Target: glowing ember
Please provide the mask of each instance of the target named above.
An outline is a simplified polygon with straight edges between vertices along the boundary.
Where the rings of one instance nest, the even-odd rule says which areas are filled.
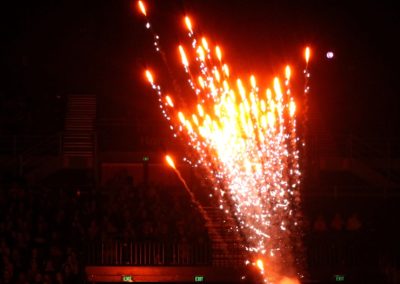
[[[310,52],[311,54],[310,49],[309,47],[306,47],[305,52],[305,60],[307,64],[308,64],[310,57]]]
[[[264,269],[264,265],[262,260],[260,259],[259,258],[256,262],[257,267],[259,268],[262,273],[263,273]]]
[[[146,9],[144,3],[142,1],[138,1],[138,5],[139,9],[144,16],[147,16],[146,11]]]
[[[151,72],[148,70],[146,70],[145,73],[145,75],[150,84],[152,84],[153,86],[154,82],[153,77]]]
[[[166,160],[166,161],[170,167],[173,167],[171,168],[176,169],[175,163],[174,162],[172,158],[168,155],[167,154],[165,158]]]
[[[192,33],[193,32],[192,29],[192,24],[190,18],[187,16],[184,18],[187,29]]]
[[[212,45],[205,37],[197,38],[190,19],[184,17],[191,45],[178,45],[183,68],[187,75],[187,81],[198,104],[188,105],[188,100],[177,97],[165,96],[149,71],[145,71],[147,79],[158,96],[163,115],[171,123],[171,127],[191,146],[196,157],[196,162],[186,160],[194,166],[201,166],[207,170],[209,179],[213,180],[215,194],[219,199],[220,206],[226,213],[234,216],[237,221],[236,231],[241,231],[246,238],[245,248],[251,263],[257,266],[263,275],[265,282],[285,281],[281,283],[298,283],[296,279],[283,278],[284,275],[295,274],[297,262],[293,248],[293,240],[298,240],[298,213],[300,198],[300,185],[301,175],[299,163],[299,140],[296,128],[296,103],[290,89],[290,78],[294,75],[288,65],[284,70],[284,81],[278,77],[273,78],[271,89],[260,86],[256,80],[256,76],[252,75],[247,83],[239,78],[232,78],[229,66],[223,61],[221,47]],[[166,156],[167,163],[177,171],[171,156]],[[310,47],[305,50],[305,60],[307,65],[310,58]]]

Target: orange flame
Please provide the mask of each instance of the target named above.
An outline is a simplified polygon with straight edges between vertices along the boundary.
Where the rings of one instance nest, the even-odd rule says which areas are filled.
[[[296,105],[294,101],[290,101],[289,106],[289,111],[290,117],[293,117],[295,113],[296,109]]]
[[[305,58],[307,65],[308,63],[310,58],[311,52],[311,51],[309,47],[306,47],[305,52]]]
[[[185,52],[182,46],[180,44],[179,46],[179,50],[181,57],[182,63],[186,68],[189,65]]]
[[[184,116],[182,112],[178,112],[178,117],[182,124],[185,124],[186,121]]]
[[[219,61],[221,61],[222,57],[222,53],[220,47],[218,46],[216,46],[215,52],[216,50],[216,55]]]
[[[176,168],[175,164],[172,158],[168,155],[167,156],[166,154],[165,159],[169,166],[173,168],[173,169],[177,169]]]
[[[201,105],[199,104],[198,103],[197,107],[200,117],[203,117],[204,115],[204,111]]]
[[[208,43],[205,37],[203,37],[202,40],[202,44],[205,49],[205,50],[209,50]]]
[[[285,69],[285,76],[287,80],[290,80],[291,74],[291,69],[289,65],[287,65]]]
[[[259,271],[263,271],[264,269],[264,265],[262,260],[260,259],[259,258],[256,262],[257,267],[261,270]]]
[[[145,73],[147,79],[150,83],[151,84],[153,85],[154,84],[154,80],[152,74],[149,70],[146,70]]]
[[[193,32],[192,28],[192,24],[190,19],[187,15],[184,20],[185,20],[185,22],[186,26],[191,33]]]
[[[229,68],[227,64],[224,64],[222,68],[223,68],[223,70],[227,77],[229,77]]]
[[[251,85],[252,88],[256,88],[256,80],[254,75],[251,75],[250,79]]]
[[[138,7],[144,16],[147,16],[146,9],[146,8],[143,2],[142,1],[138,1]]]
[[[172,101],[171,97],[167,95],[165,98],[168,105],[172,107],[174,107],[173,101]]]

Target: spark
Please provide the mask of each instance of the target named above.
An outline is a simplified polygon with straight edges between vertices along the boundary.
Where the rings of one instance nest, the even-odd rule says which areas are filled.
[[[259,268],[262,273],[264,270],[264,265],[262,260],[260,259],[259,258],[256,262],[257,267]]]
[[[151,85],[154,85],[154,79],[152,73],[148,70],[146,70],[145,73],[145,75],[147,79]]]
[[[165,159],[167,163],[171,168],[176,169],[176,167],[174,162],[172,158],[168,155],[167,156],[166,154]]]
[[[285,69],[285,76],[286,80],[288,80],[289,82],[291,74],[291,69],[289,65],[287,65]]]
[[[187,16],[184,18],[187,29],[191,32],[189,33],[193,33],[191,19]]]
[[[218,46],[217,45],[215,49],[216,55],[217,57],[220,62],[221,62],[222,57],[222,53],[220,47]]]
[[[209,49],[207,40],[204,36],[202,39],[202,44],[205,50],[208,51]]]
[[[138,7],[141,12],[144,16],[147,16],[146,9],[146,8],[143,2],[142,1],[138,1]]]
[[[186,67],[190,66],[189,65],[188,60],[186,56],[185,52],[182,46],[180,44],[179,49],[179,51],[181,56],[182,64]]]
[[[173,101],[172,100],[170,96],[168,94],[165,98],[167,103],[170,107],[174,107]]]
[[[289,111],[290,117],[293,117],[295,113],[296,109],[296,106],[294,102],[292,100],[289,105]]]
[[[309,47],[306,47],[305,50],[305,54],[304,54],[305,56],[305,60],[308,65],[308,63],[311,55],[311,51]]]
[[[212,222],[208,214],[200,203],[196,198],[192,191],[187,184],[185,180],[176,166],[174,162],[174,161],[170,155],[165,155],[165,159],[168,165],[172,168],[184,187],[190,198],[192,203],[197,207],[199,211],[206,223],[211,224]],[[221,237],[219,233],[214,229],[212,229],[214,234],[220,237]]]

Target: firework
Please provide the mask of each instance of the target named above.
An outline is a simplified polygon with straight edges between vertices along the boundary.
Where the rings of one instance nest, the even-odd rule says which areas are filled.
[[[184,20],[190,44],[178,46],[182,67],[187,76],[187,83],[193,92],[184,96],[193,95],[197,103],[187,106],[182,102],[183,98],[175,97],[164,93],[156,78],[149,70],[145,71],[146,78],[159,98],[160,107],[176,136],[182,137],[192,149],[197,160],[185,160],[192,165],[204,167],[214,185],[214,195],[218,197],[219,206],[225,213],[234,216],[237,221],[236,230],[241,232],[246,238],[245,249],[249,255],[247,263],[256,266],[264,277],[264,282],[274,282],[283,276],[296,272],[296,258],[293,254],[293,240],[298,238],[298,214],[300,198],[300,180],[301,182],[299,140],[296,128],[296,108],[295,97],[291,94],[290,79],[294,74],[289,66],[283,69],[283,80],[276,76],[269,84],[270,88],[260,87],[255,75],[250,76],[248,82],[239,78],[234,78],[230,68],[224,60],[221,47],[212,45],[205,37],[197,37],[193,23],[187,15]],[[139,1],[139,7],[149,25],[147,12],[143,3]],[[171,158],[167,156],[167,161],[184,183]],[[310,48],[305,51],[306,66],[310,58]],[[184,186],[192,198],[191,190]],[[305,71],[306,79],[309,75],[306,67]],[[304,93],[309,92],[307,84]]]

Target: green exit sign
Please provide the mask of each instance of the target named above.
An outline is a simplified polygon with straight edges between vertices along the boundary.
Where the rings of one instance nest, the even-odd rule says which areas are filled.
[[[204,276],[195,276],[194,279],[195,282],[204,282]]]
[[[133,282],[133,277],[130,275],[122,275],[122,282]]]
[[[336,282],[343,282],[345,280],[345,276],[343,275],[335,275],[335,278]]]

